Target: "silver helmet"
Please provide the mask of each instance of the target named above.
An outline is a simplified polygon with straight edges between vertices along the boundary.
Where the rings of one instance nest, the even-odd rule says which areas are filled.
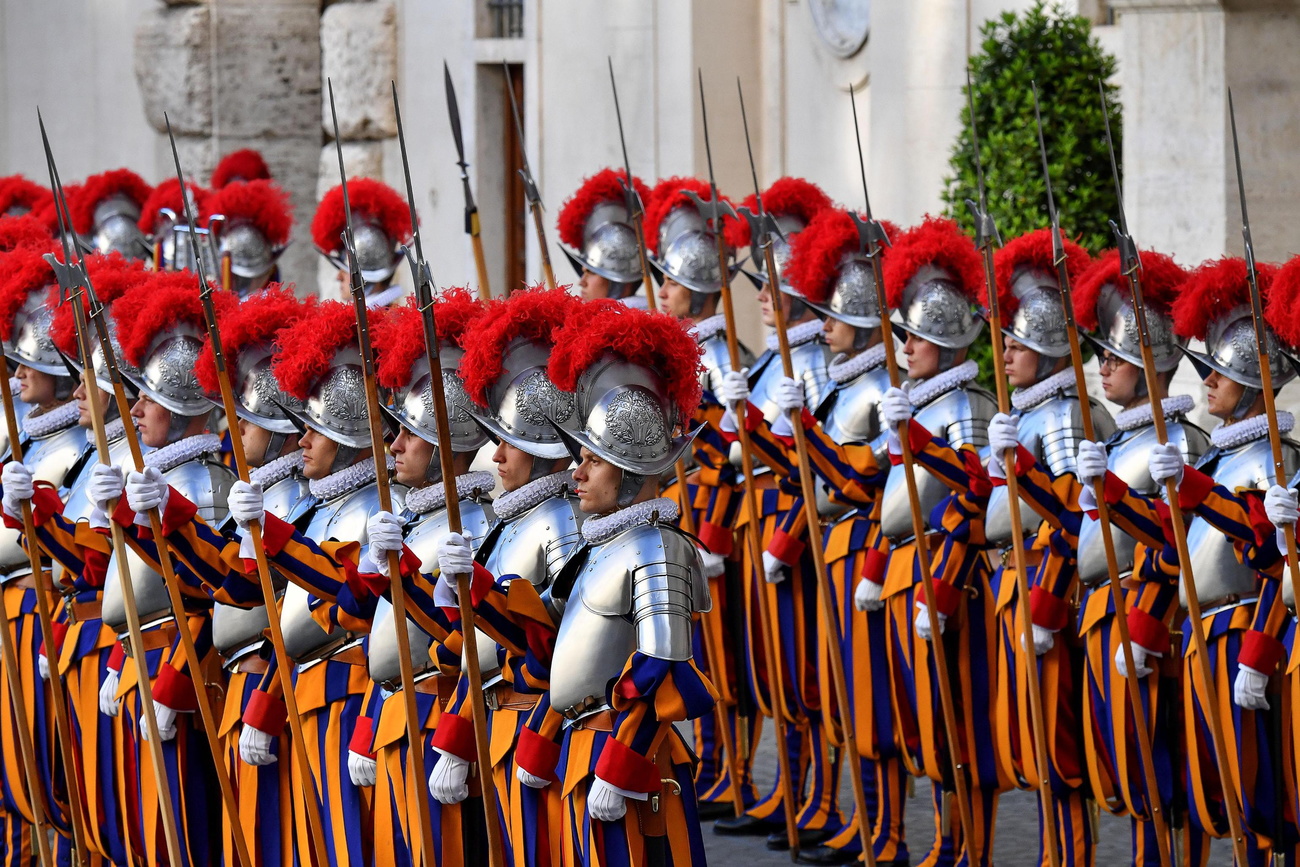
[[[1141,338],[1136,312],[1129,295],[1122,292],[1111,282],[1101,288],[1096,305],[1096,313],[1099,325],[1097,335],[1089,335],[1089,339],[1095,346],[1137,366],[1142,367]],[[1171,315],[1148,305],[1146,316],[1154,364],[1157,372],[1167,372],[1176,368],[1183,357],[1180,350],[1186,343],[1175,334]]]
[[[140,259],[150,251],[148,241],[138,225],[142,209],[128,196],[120,193],[108,197],[97,203],[94,209],[91,242],[95,250],[106,255],[112,252],[117,252],[130,259]]]
[[[716,238],[698,204],[685,198],[673,207],[660,222],[657,235],[657,255],[650,258],[654,266],[662,275],[693,292],[708,295],[720,293],[721,285]]]
[[[283,390],[272,372],[272,360],[275,347],[270,342],[242,347],[235,360],[233,382],[236,414],[242,419],[274,433],[291,435],[299,429],[289,412],[301,414],[305,411],[306,404]]]
[[[453,452],[474,452],[488,442],[488,436],[476,421],[472,411],[473,405],[457,372],[465,351],[458,347],[442,344],[439,354],[452,448]],[[432,378],[426,357],[421,356],[414,362],[408,386],[393,390],[389,414],[403,426],[433,445],[438,445],[439,434],[433,397]]]
[[[4,356],[16,363],[54,376],[65,377],[69,375],[69,371],[50,335],[50,331],[54,310],[45,303],[47,292],[40,290],[29,293],[19,311],[15,314],[11,338],[4,346]]]
[[[1183,351],[1191,360],[1203,379],[1213,370],[1250,389],[1259,389],[1263,387],[1258,348],[1251,309],[1248,305],[1238,305],[1210,322],[1205,338],[1206,352],[1198,352],[1183,347]],[[1266,329],[1266,348],[1274,389],[1279,388],[1297,375],[1295,369],[1286,356],[1281,342],[1270,327]]]
[[[844,322],[856,328],[867,329],[880,327],[881,319],[873,271],[869,258],[857,251],[850,251],[842,257],[828,299],[823,303],[805,302],[821,314]]]
[[[802,297],[798,291],[782,278],[791,258],[793,237],[808,226],[803,219],[791,214],[772,214],[771,217],[779,232],[773,232],[771,239],[773,257],[777,271],[777,285],[780,290],[796,297]],[[759,241],[761,231],[756,218],[746,208],[741,215],[750,220],[751,232],[751,240],[749,261],[750,267],[743,270],[758,289],[770,282],[766,267],[766,255]]]
[[[197,272],[196,254],[194,240],[197,235],[198,253],[210,268],[214,260],[211,251],[210,234],[208,228],[195,228],[192,235],[190,225],[169,208],[160,208],[159,213],[159,223],[154,235],[158,261],[154,265],[159,270],[187,270]]]
[[[247,281],[254,281],[266,277],[273,271],[280,256],[285,251],[285,246],[272,244],[263,232],[250,222],[245,220],[227,221],[223,215],[213,215],[209,220],[209,226],[215,239],[215,250],[218,260],[229,254],[231,272],[237,278]]]
[[[362,360],[359,350],[354,346],[346,346],[336,351],[328,370],[312,384],[301,412],[286,408],[291,418],[337,443],[355,449],[369,448],[372,444],[370,433]]]
[[[625,472],[642,477],[658,475],[672,466],[690,445],[693,435],[673,436],[673,431],[680,422],[664,381],[658,374],[613,354],[608,354],[589,367],[578,377],[575,389],[577,416],[582,420],[574,431],[556,426],[557,431],[570,447],[570,452],[577,459],[578,447],[584,447]]]
[[[106,319],[110,343],[117,368],[124,378],[123,384],[131,395],[135,392],[133,382],[140,372],[125,359],[117,334],[117,322],[110,314]],[[91,335],[91,357],[93,374],[98,387],[105,392],[112,393],[114,388],[102,351],[102,346],[96,334]],[[68,368],[80,377],[83,369],[79,357],[64,355],[63,359]],[[110,401],[110,407],[116,406]]]
[[[123,369],[122,373],[145,395],[177,416],[192,417],[204,415],[212,411],[212,405],[199,384],[195,371],[197,360],[203,344],[203,334],[198,328],[187,323],[181,323],[156,333],[145,354],[143,363],[138,370]]]
[[[1037,353],[1050,359],[1059,359],[1070,353],[1063,302],[1057,276],[1035,266],[1023,266],[1016,269],[1011,282],[1011,288],[1019,303],[1015,313],[1002,329],[1003,333]]]
[[[582,247],[579,251],[563,246],[565,253],[579,275],[588,270],[614,283],[639,283],[641,279],[640,257],[635,233],[624,199],[604,201],[593,207],[583,226]]]
[[[572,432],[576,427],[578,418],[573,394],[561,391],[552,383],[547,374],[550,346],[545,343],[519,338],[506,347],[502,361],[502,373],[486,391],[488,411],[474,410],[475,417],[492,435],[533,456],[546,459],[559,459],[569,455],[567,446],[556,431],[557,426]]]
[[[984,323],[977,315],[971,302],[960,290],[952,275],[946,270],[933,265],[926,265],[919,268],[905,286],[894,324],[896,328],[948,349],[959,349],[971,345],[978,336]]]

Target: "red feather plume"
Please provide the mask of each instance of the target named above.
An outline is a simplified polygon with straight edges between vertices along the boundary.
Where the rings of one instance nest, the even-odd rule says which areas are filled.
[[[683,205],[695,206],[683,191],[688,190],[694,192],[706,201],[712,196],[710,185],[701,179],[690,177],[671,177],[658,182],[650,194],[650,202],[647,206],[644,229],[646,246],[651,252],[658,256],[659,229],[663,221],[672,210]],[[723,219],[723,232],[725,237],[732,224],[739,221],[728,217]],[[731,201],[719,191],[719,196],[725,201]]]
[[[52,206],[53,196],[49,189],[20,175],[14,175],[0,178],[0,216],[15,207],[25,208],[30,212],[39,212]]]
[[[170,210],[176,215],[178,222],[185,223],[185,202],[181,194],[179,180],[173,177],[163,181],[153,188],[143,205],[138,225],[142,232],[151,235],[157,230],[161,210],[165,208]],[[205,205],[210,193],[197,185],[187,182],[187,188],[194,205],[196,219],[201,219],[200,215],[205,213]]]
[[[571,320],[568,326],[555,334],[555,346],[548,365],[548,375],[560,390],[574,391],[580,374],[608,352],[655,372],[663,378],[681,419],[690,418],[698,406],[702,394],[699,376],[701,348],[676,319],[663,314],[628,308],[606,307],[593,315]]]
[[[374,222],[395,242],[402,243],[410,240],[412,232],[408,202],[391,187],[375,179],[359,178],[348,182],[348,194],[354,221],[368,219]],[[312,238],[317,247],[328,252],[341,250],[341,234],[346,224],[341,184],[330,190],[320,202],[311,225]]]
[[[136,260],[128,260],[115,252],[107,256],[96,254],[90,256],[85,260],[88,275],[98,297],[103,304],[111,305],[121,296],[148,278],[150,272],[144,270],[143,262]],[[51,325],[51,337],[57,348],[67,356],[75,359],[79,354],[76,338],[74,315],[71,303],[58,304]],[[89,301],[83,293],[82,300],[83,310],[89,310]],[[57,289],[51,292],[54,304],[58,302]]]
[[[183,271],[148,272],[146,278],[127,291],[113,304],[111,312],[117,325],[117,334],[124,358],[132,365],[138,367],[144,362],[151,342],[163,331],[184,324],[204,332],[206,324],[197,277],[193,272]],[[213,299],[218,316],[222,316],[231,305],[239,302],[232,293],[214,292]]]
[[[582,250],[583,242],[583,232],[586,221],[593,209],[601,203],[613,200],[623,201],[624,194],[622,181],[627,175],[623,169],[607,168],[585,179],[576,192],[562,205],[557,218],[558,231],[561,242],[574,249]],[[651,192],[639,178],[632,176],[632,187],[641,199],[644,207],[649,208]]]
[[[29,214],[39,220],[47,229],[52,237],[56,237],[59,230],[59,218],[55,200],[52,195]],[[82,188],[79,184],[63,185],[64,196],[68,204],[69,212],[72,207],[72,203],[77,200]]]
[[[283,246],[288,242],[293,220],[290,200],[288,194],[274,182],[266,180],[232,181],[217,191],[207,200],[207,214],[212,215],[219,214],[225,216],[228,226],[237,222],[248,222],[260,231],[273,246]]]
[[[1300,347],[1300,257],[1294,257],[1278,269],[1273,275],[1264,310],[1266,321],[1284,343],[1293,348]]]
[[[822,304],[828,300],[843,257],[847,254],[859,250],[859,233],[849,211],[828,207],[816,215],[804,230],[796,234],[791,242],[791,256],[783,275],[785,280],[813,303]],[[897,228],[887,221],[881,221],[887,235],[891,240],[897,233]],[[886,246],[882,255],[887,256],[890,248]]]
[[[1102,289],[1109,284],[1115,286],[1126,298],[1129,294],[1128,280],[1123,274],[1118,250],[1110,249],[1105,252],[1088,267],[1072,285],[1076,320],[1080,327],[1090,330],[1098,328],[1097,306]],[[1141,281],[1144,304],[1168,316],[1181,288],[1189,273],[1168,255],[1143,249],[1140,253],[1142,264]]]
[[[271,284],[263,290],[252,295],[240,303],[232,304],[218,320],[223,351],[229,365],[233,365],[241,351],[250,346],[272,342],[280,331],[293,325],[305,316],[310,315],[318,300],[297,298],[292,289],[279,284]],[[196,362],[196,376],[201,387],[211,395],[219,394],[220,386],[211,341],[206,341]]]
[[[1181,337],[1203,339],[1212,321],[1234,307],[1251,303],[1245,259],[1237,257],[1224,257],[1205,262],[1191,272],[1181,286],[1179,296],[1172,308],[1175,332]],[[1278,266],[1260,263],[1258,267],[1258,281],[1263,301],[1267,304],[1270,284]]]
[[[485,407],[487,391],[501,375],[503,356],[507,346],[518,337],[554,345],[554,334],[570,322],[584,317],[583,302],[562,288],[551,290],[538,287],[513,293],[495,309],[491,317],[482,317],[467,338],[467,351],[461,367],[465,387],[470,398]]]
[[[13,335],[16,315],[26,302],[30,293],[42,291],[56,282],[54,271],[43,256],[51,250],[48,242],[43,246],[25,246],[6,254],[3,261],[3,275],[0,279],[0,340],[9,341]]]
[[[211,176],[211,187],[215,190],[222,189],[233,181],[271,180],[272,175],[262,155],[254,149],[241,149],[228,154],[219,161]]]
[[[774,216],[795,216],[807,226],[823,210],[834,207],[832,200],[821,188],[805,179],[787,176],[776,180],[762,195],[764,211]],[[751,245],[751,236],[749,220],[730,221],[726,233],[726,240],[731,247],[738,249]],[[751,193],[742,201],[742,206],[757,213],[757,197]]]
[[[142,209],[151,192],[151,187],[136,173],[128,169],[122,168],[95,175],[89,178],[80,186],[74,198],[65,187],[65,193],[69,198],[69,208],[74,230],[79,234],[88,235],[94,230],[94,213],[97,205],[113,195],[124,195]]]
[[[1000,249],[995,251],[994,265],[999,305],[1003,315],[1009,317],[1015,313],[1019,305],[1019,299],[1012,290],[1013,277],[1018,269],[1026,267],[1044,271],[1055,276],[1057,272],[1054,256],[1051,228],[1045,228],[1032,231],[1013,239]],[[1079,245],[1067,238],[1062,238],[1067,269],[1072,284],[1087,270],[1092,260],[1087,251]]]
[[[28,214],[20,216],[0,216],[0,253],[6,253],[23,246],[48,246],[52,240],[50,233],[39,219]]]
[[[353,304],[340,301],[324,301],[315,306],[313,311],[299,320],[296,327],[283,330],[278,337],[279,345],[273,361],[273,372],[281,386],[286,392],[302,400],[306,399],[313,384],[327,372],[337,351],[356,342],[356,314]]]
[[[955,280],[958,290],[975,304],[986,304],[982,259],[972,240],[962,232],[955,222],[947,218],[927,217],[922,223],[903,232],[896,238],[883,264],[883,274],[888,303],[892,309],[898,307],[902,301],[904,288],[922,266],[931,265],[947,270]]]
[[[387,310],[371,324],[377,356],[377,378],[380,385],[392,389],[409,385],[415,363],[427,353],[422,318],[415,297],[410,297],[405,305]],[[434,313],[438,340],[465,349],[465,339],[475,324],[488,310],[495,309],[496,303],[485,304],[462,286],[443,291],[435,300]]]

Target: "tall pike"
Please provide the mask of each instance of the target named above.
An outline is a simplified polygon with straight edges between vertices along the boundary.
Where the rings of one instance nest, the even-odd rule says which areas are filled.
[[[465,158],[465,153],[460,115],[456,93],[449,68],[444,60],[444,84],[452,133],[458,156],[457,162],[460,172],[465,203],[465,232],[470,235],[479,285],[479,295],[484,301],[492,298],[481,234],[479,211],[472,192],[468,172],[468,163]]]
[[[616,82],[612,64],[612,58],[607,57],[607,61],[624,164],[625,174],[622,180],[628,215],[632,222],[636,236],[643,281],[643,288],[646,295],[648,308],[654,312],[657,308],[655,289],[651,275],[644,231],[644,205],[634,188],[627,149]]]
[[[503,61],[502,65],[504,73],[523,165],[519,171],[539,244],[539,250],[545,281],[548,289],[554,290],[557,286],[547,244],[543,219],[544,208],[539,191],[529,165],[527,154],[527,144],[516,98],[509,64]],[[407,175],[409,192],[409,169]]]

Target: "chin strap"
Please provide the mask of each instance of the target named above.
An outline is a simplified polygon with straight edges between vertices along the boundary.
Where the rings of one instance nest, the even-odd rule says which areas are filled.
[[[623,470],[621,476],[618,492],[617,503],[620,509],[627,508],[632,505],[645,483],[646,476]]]

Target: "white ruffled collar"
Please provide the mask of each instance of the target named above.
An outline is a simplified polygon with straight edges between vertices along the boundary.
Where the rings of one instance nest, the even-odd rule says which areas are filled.
[[[972,360],[967,360],[956,367],[914,384],[909,393],[909,397],[914,407],[924,406],[938,397],[975,379],[979,371],[977,363]]]
[[[422,488],[410,490],[405,497],[405,510],[417,515],[422,515],[442,508],[446,501],[446,490],[443,481]],[[460,499],[475,498],[492,492],[496,484],[496,478],[489,472],[473,471],[456,477],[455,488]]]
[[[23,419],[23,425],[24,433],[31,439],[43,438],[76,424],[79,417],[79,412],[76,401],[72,400],[58,406],[45,412],[30,411]]]
[[[299,449],[286,455],[281,456],[250,471],[250,482],[261,485],[265,489],[287,478],[304,467],[303,451]]]
[[[376,292],[369,292],[366,296],[366,306],[372,309],[390,306],[405,294],[404,288],[400,285],[391,285],[387,288]]]
[[[1113,418],[1118,430],[1129,431],[1148,426],[1153,422],[1152,403],[1148,403],[1122,411]],[[1192,397],[1188,395],[1178,395],[1162,399],[1162,411],[1166,419],[1190,413],[1195,405]]]
[[[697,343],[701,343],[717,335],[725,333],[726,327],[726,319],[725,314],[715,314],[693,324],[688,330]]]
[[[1268,435],[1269,426],[1267,415],[1261,414],[1237,422],[1223,423],[1211,431],[1211,441],[1213,446],[1220,449],[1232,449]],[[1290,432],[1294,426],[1294,417],[1290,412],[1281,411],[1277,412],[1277,423],[1279,432],[1284,435]]]
[[[110,421],[106,424],[104,429],[105,437],[108,442],[114,442],[122,438],[125,434],[125,425],[122,419],[119,417]]]
[[[512,491],[506,492],[496,499],[493,504],[495,515],[502,521],[508,521],[553,497],[559,496],[572,490],[574,485],[571,470],[565,470],[531,481]]]
[[[594,545],[603,544],[619,534],[631,528],[642,524],[675,522],[679,513],[678,506],[674,500],[661,497],[635,504],[606,516],[588,518],[582,525],[582,532],[585,542]]]
[[[1011,404],[1016,411],[1024,412],[1042,403],[1052,396],[1067,394],[1077,384],[1074,370],[1070,368],[1051,375],[1028,387],[1016,389],[1010,396]]]
[[[883,342],[849,358],[842,354],[838,355],[828,364],[827,371],[829,378],[837,384],[843,384],[848,382],[868,371],[876,368],[883,364],[885,359],[885,346]]]
[[[186,437],[150,452],[144,456],[144,461],[147,466],[156,468],[161,472],[165,473],[176,467],[205,455],[220,453],[222,446],[221,436],[209,433]]]
[[[374,461],[371,457],[367,459],[330,474],[323,478],[309,481],[309,493],[318,500],[329,501],[362,488],[376,480]],[[390,454],[387,458],[387,464],[390,471],[395,467],[395,459]]]
[[[813,319],[787,328],[786,332],[790,347],[801,345],[815,340],[823,331],[824,326],[820,319]],[[766,336],[767,349],[774,352],[779,350],[779,339],[777,334],[773,333]]]

